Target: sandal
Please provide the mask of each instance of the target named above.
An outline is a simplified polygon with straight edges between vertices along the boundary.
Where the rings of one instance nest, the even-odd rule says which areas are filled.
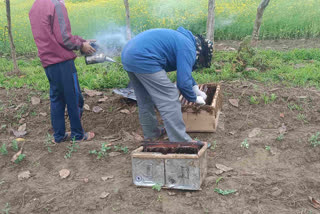
[[[87,132],[83,134],[85,135],[84,136],[83,139],[79,140],[75,140],[75,142],[92,141],[91,140],[95,137],[95,133],[93,132]],[[73,142],[72,140],[71,142]]]
[[[61,143],[62,142],[64,142],[70,140],[71,134],[71,132],[66,132],[63,138],[60,142],[57,142],[53,139],[51,142],[57,144]]]

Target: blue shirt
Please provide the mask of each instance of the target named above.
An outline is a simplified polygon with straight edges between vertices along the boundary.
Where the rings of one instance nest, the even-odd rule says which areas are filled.
[[[168,72],[177,70],[177,86],[181,93],[188,101],[195,102],[196,100],[196,95],[191,87],[197,84],[196,83],[191,75],[193,66],[194,66],[196,59],[196,42],[192,33],[180,26],[177,31],[169,29],[152,29],[141,33],[136,36],[127,43],[122,51],[121,58],[124,69],[129,72],[144,73],[154,73],[163,70]]]

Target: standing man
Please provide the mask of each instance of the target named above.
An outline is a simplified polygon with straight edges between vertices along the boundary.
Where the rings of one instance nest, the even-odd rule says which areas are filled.
[[[186,132],[185,125],[182,117],[181,106],[179,99],[179,89],[183,96],[189,101],[194,102],[200,105],[204,105],[207,95],[199,89],[191,74],[193,69],[198,66],[205,67],[210,67],[211,63],[213,45],[211,41],[205,39],[201,36],[196,37],[189,31],[179,26],[178,31],[167,29],[152,29],[141,33],[128,42],[124,48],[121,57],[124,68],[127,72],[134,89],[138,104],[139,110],[139,117],[145,139],[154,139],[159,137],[162,133],[158,125],[154,108],[156,106],[164,122],[165,129],[171,142],[188,142],[192,140]],[[166,73],[167,72],[177,70],[177,87],[171,82]]]
[[[35,1],[29,13],[30,22],[33,35],[38,51],[38,55],[44,68],[50,84],[51,121],[54,132],[54,142],[59,143],[67,140],[71,138],[77,141],[86,140],[90,140],[94,138],[94,132],[84,132],[81,123],[81,117],[83,110],[83,99],[79,85],[76,68],[74,62],[76,55],[73,51],[81,49],[84,53],[91,54],[96,51],[90,46],[89,42],[78,36],[71,35],[71,28],[67,10],[64,4],[64,0],[35,0]],[[64,119],[65,106],[67,106],[71,127],[71,135],[65,131],[65,117]]]

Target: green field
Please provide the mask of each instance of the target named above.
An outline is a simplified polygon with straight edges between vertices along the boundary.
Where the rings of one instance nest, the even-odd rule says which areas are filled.
[[[175,28],[182,25],[195,33],[205,33],[207,10],[207,0],[130,0],[132,29],[135,34],[151,28]],[[280,0],[272,0],[265,12],[263,23],[261,29],[261,39],[268,39],[291,38],[307,38],[319,36],[320,30],[320,0],[296,0],[292,1]],[[74,34],[80,35],[86,38],[99,38],[107,32],[119,32],[119,28],[124,27],[125,21],[125,12],[122,0],[66,0],[66,6],[68,10]],[[215,36],[217,40],[236,39],[241,39],[251,34],[256,12],[256,8],[261,0],[220,0],[216,2],[216,32]],[[28,12],[32,6],[33,0],[11,0],[12,17],[13,27],[13,34],[16,45],[17,51],[20,54],[36,52],[36,50],[32,36],[28,16]],[[5,26],[6,26],[5,6],[4,1],[0,1],[0,53],[9,53],[9,43]]]

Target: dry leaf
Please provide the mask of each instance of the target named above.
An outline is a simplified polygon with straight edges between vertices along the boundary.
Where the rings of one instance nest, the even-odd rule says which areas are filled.
[[[25,179],[29,179],[30,177],[30,171],[24,171],[18,174],[18,180],[20,180],[20,181]]]
[[[250,138],[255,137],[261,133],[261,129],[259,128],[255,128],[249,133],[248,137]]]
[[[214,172],[216,173],[214,174],[219,175],[221,174],[225,171],[221,170],[218,170]]]
[[[92,109],[93,112],[98,113],[104,110],[102,108],[98,106],[94,106]]]
[[[13,158],[12,156],[11,162],[13,162],[13,163],[17,160],[18,156],[22,154],[22,148],[15,154],[14,154]]]
[[[283,118],[285,117],[284,113],[280,113],[280,117]]]
[[[100,196],[101,199],[103,199],[109,196],[111,194],[107,192],[102,192]]]
[[[119,113],[130,114],[130,111],[128,109],[124,109],[119,111],[121,112]]]
[[[170,196],[173,196],[177,194],[174,192],[168,192],[169,197]]]
[[[109,155],[111,157],[113,157],[121,155],[121,153],[119,152],[110,152]]]
[[[47,113],[43,112],[38,113],[42,116],[46,117],[47,115]]]
[[[17,110],[25,104],[26,103],[22,103],[18,105],[15,109],[16,110]]]
[[[23,138],[17,138],[16,141],[19,142],[24,142],[26,140]]]
[[[105,176],[100,178],[104,181],[111,179],[115,178],[114,177],[114,175],[110,175],[112,176]]]
[[[284,134],[286,131],[287,130],[285,124],[283,123],[281,127],[278,129],[280,134]]]
[[[90,111],[90,108],[88,104],[84,104],[83,108],[88,111]]]
[[[104,102],[109,98],[105,96],[104,97],[98,100],[98,102]]]
[[[26,135],[27,132],[25,131],[16,131],[12,129],[12,131],[16,138],[17,136],[18,138]]]
[[[234,169],[221,164],[216,164],[216,168],[217,168],[225,172],[231,171]]]
[[[26,123],[22,124],[24,125],[19,126],[18,131],[21,132],[25,131],[26,129]]]
[[[310,196],[309,195],[309,199],[312,205],[315,209],[320,209],[320,201],[317,200]]]
[[[24,123],[25,119],[23,118],[22,117],[19,121],[19,125],[20,124]]]
[[[229,99],[230,104],[235,107],[239,107],[239,99]]]
[[[83,180],[86,184],[87,182],[88,184],[89,180],[88,178],[84,178]]]
[[[40,100],[41,102],[40,98],[36,97],[31,97],[31,101],[32,105],[36,105],[40,104]]]
[[[59,171],[59,174],[62,179],[63,179],[67,178],[70,174],[70,170],[67,169],[63,169]]]
[[[102,92],[97,91],[88,89],[85,88],[84,90],[87,95],[91,97],[96,96],[98,96],[102,95]]]

